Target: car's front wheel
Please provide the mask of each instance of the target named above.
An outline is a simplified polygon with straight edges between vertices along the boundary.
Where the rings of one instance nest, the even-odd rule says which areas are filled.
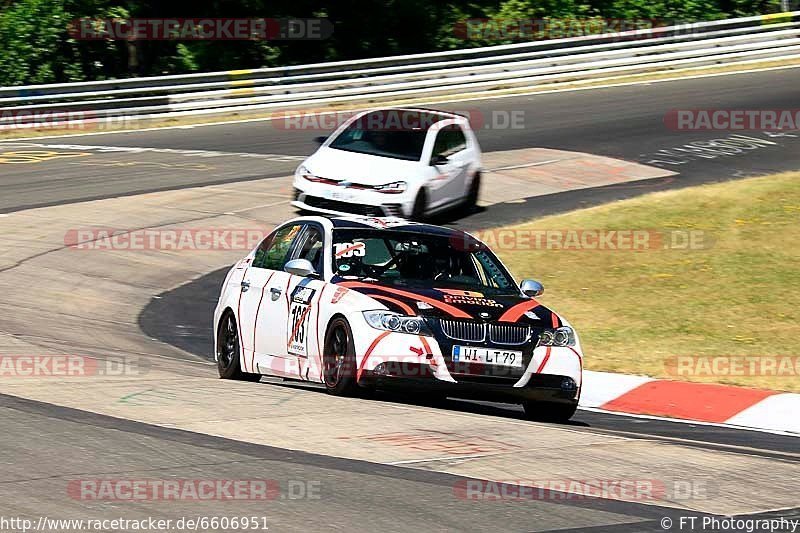
[[[358,386],[356,379],[357,366],[352,331],[348,323],[344,318],[338,317],[330,323],[325,337],[323,359],[323,374],[325,387],[328,393],[339,396],[351,396],[355,394]]]
[[[216,354],[218,370],[220,378],[248,381],[259,381],[262,375],[252,373],[242,372],[241,365],[239,334],[235,316],[232,311],[227,311],[222,317],[218,326]]]
[[[418,222],[423,222],[426,218],[428,202],[428,197],[426,189],[421,187],[418,192],[409,218],[413,221]]]
[[[527,418],[531,420],[546,422],[566,422],[571,419],[577,409],[578,403],[562,403],[526,400],[522,404]]]
[[[476,211],[479,194],[481,182],[481,172],[476,172],[470,185],[467,195],[464,200],[463,209],[468,214]]]

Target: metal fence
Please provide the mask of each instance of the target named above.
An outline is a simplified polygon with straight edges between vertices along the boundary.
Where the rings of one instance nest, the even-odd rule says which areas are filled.
[[[777,14],[599,35],[343,62],[333,62],[284,67],[87,82],[0,88],[0,125],[34,126],[47,113],[67,120],[74,113],[83,121],[128,118],[164,118],[184,116],[255,112],[301,106],[383,101],[471,92],[532,87],[546,84],[620,78],[643,73],[729,64],[742,64],[800,58],[800,11]]]

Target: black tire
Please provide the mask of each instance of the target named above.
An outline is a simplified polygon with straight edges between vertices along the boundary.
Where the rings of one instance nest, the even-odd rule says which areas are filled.
[[[428,202],[428,198],[427,191],[422,187],[417,194],[410,218],[412,221],[421,222],[425,222]]]
[[[463,204],[463,208],[466,213],[471,213],[476,211],[479,194],[481,181],[481,174],[478,170],[473,178],[467,195]]]
[[[247,381],[260,381],[261,374],[247,373],[242,371],[241,366],[241,357],[238,327],[233,312],[227,311],[223,315],[218,326],[217,337],[217,347],[216,351],[217,365],[220,378]]]
[[[357,366],[352,331],[347,321],[343,318],[338,317],[331,321],[325,336],[323,359],[323,374],[325,387],[328,393],[338,396],[353,396],[357,394],[358,388],[356,377]]]
[[[522,403],[527,418],[531,420],[546,422],[568,422],[576,412],[578,404],[577,402],[571,403],[539,402],[527,400]]]
[[[421,404],[434,407],[441,406],[447,402],[448,398],[447,393],[435,392],[426,392],[419,395],[417,399]]]

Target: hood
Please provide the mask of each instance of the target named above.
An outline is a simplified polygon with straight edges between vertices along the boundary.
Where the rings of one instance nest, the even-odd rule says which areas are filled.
[[[454,319],[525,324],[542,327],[556,327],[560,325],[560,321],[555,313],[534,299],[518,295],[506,295],[500,296],[488,295],[478,291],[469,291],[446,288],[419,289],[415,288],[403,288],[357,281],[337,280],[337,284],[371,297],[391,310],[404,314]]]
[[[398,181],[405,181],[419,173],[420,162],[363,154],[322,147],[303,163],[313,174],[327,179],[344,180],[367,185],[380,185]]]

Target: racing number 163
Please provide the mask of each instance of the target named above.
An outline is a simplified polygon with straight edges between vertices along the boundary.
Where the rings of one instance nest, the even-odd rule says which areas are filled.
[[[293,307],[291,314],[292,327],[290,331],[294,333],[292,340],[298,343],[304,343],[305,339],[306,326],[305,325],[306,311],[309,305],[298,304]]]

